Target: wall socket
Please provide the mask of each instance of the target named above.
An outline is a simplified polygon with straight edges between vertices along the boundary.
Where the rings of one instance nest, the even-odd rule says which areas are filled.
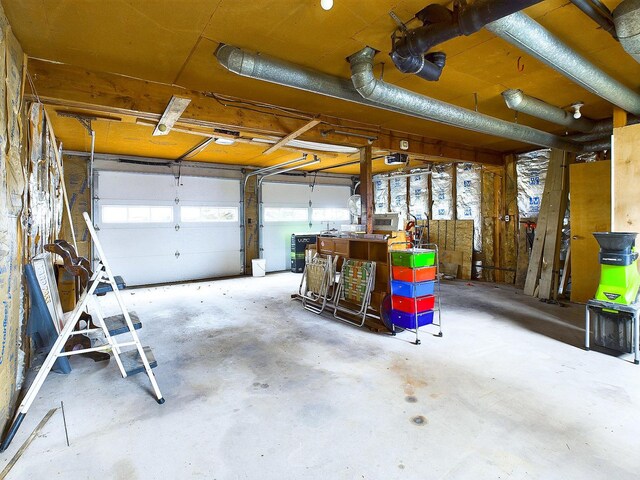
[[[400,140],[400,144],[399,145],[401,150],[408,150],[409,148],[409,144],[408,140]]]

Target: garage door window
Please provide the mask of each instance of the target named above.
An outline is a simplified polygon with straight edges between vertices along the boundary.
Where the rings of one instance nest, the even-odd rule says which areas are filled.
[[[103,223],[166,223],[173,222],[173,208],[170,206],[151,206],[129,205],[103,205],[101,208],[101,219]]]
[[[180,209],[181,222],[238,222],[238,207],[222,207],[200,206],[182,206]]]
[[[265,222],[293,222],[308,221],[308,208],[274,207],[264,207],[264,218]]]
[[[315,222],[324,222],[349,221],[350,217],[349,210],[345,208],[313,208],[312,213],[312,220]]]

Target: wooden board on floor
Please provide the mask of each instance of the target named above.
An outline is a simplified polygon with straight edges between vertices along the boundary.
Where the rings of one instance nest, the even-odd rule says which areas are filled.
[[[600,268],[598,256],[599,246],[592,233],[598,231],[609,231],[611,226],[611,162],[607,161],[573,164],[570,168],[570,180],[571,202],[570,216],[571,226],[571,301],[583,303],[594,297],[599,282]]]

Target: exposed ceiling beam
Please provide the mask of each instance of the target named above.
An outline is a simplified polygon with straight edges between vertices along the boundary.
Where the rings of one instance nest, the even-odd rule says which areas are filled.
[[[296,130],[287,135],[270,147],[263,152],[264,156],[274,152],[291,141],[295,139],[304,133],[318,125],[321,121],[317,119],[313,119]]]
[[[115,74],[91,71],[79,67],[33,59],[29,59],[29,69],[38,98],[45,104],[73,108],[84,108],[104,114],[130,116],[157,123],[166,105],[166,99],[174,95],[191,98],[188,117],[182,116],[175,125],[208,128],[213,127],[281,138],[309,123],[310,117],[282,114],[282,109],[265,111],[247,110],[245,102],[221,102],[209,94],[172,85],[151,82]],[[503,165],[503,153],[425,137],[418,134],[393,131],[349,120],[322,115],[317,119],[339,131],[369,132],[378,137],[372,144],[373,148],[385,151],[400,151],[400,140],[409,140],[409,149],[404,152],[425,158],[429,157],[496,165]],[[347,135],[310,129],[299,136],[301,140],[356,147],[366,146],[369,140]],[[429,124],[416,121],[416,131],[423,131]],[[36,97],[27,85],[26,97],[35,101]]]
[[[154,136],[166,135],[169,133],[176,122],[182,115],[191,101],[190,98],[173,95],[165,109],[157,125],[152,134]]]

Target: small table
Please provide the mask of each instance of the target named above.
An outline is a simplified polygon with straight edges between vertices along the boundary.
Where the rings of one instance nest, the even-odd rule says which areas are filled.
[[[585,322],[585,346],[586,350],[590,349],[590,307],[597,307],[630,313],[633,319],[633,342],[634,364],[640,364],[640,304],[628,305],[619,304],[600,300],[591,299],[586,303]]]

